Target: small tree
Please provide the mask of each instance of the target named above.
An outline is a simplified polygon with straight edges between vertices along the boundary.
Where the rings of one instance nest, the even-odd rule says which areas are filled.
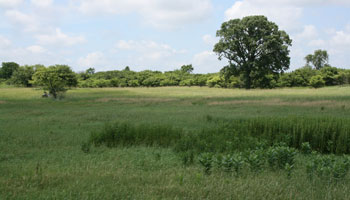
[[[325,50],[316,50],[313,55],[311,54],[310,54],[305,57],[306,63],[306,65],[309,65],[311,62],[315,68],[315,69],[319,70],[323,68],[324,66],[328,64],[329,57],[327,51]]]
[[[226,58],[230,64],[221,71],[229,74],[224,77],[243,75],[244,87],[249,90],[253,84],[253,80],[263,77],[269,74],[278,74],[289,68],[290,60],[288,47],[291,46],[291,40],[286,32],[279,29],[275,23],[271,22],[264,16],[249,16],[242,19],[234,19],[223,23],[220,30],[217,31],[217,37],[221,37],[219,41],[215,46],[214,51],[219,55],[219,59]]]
[[[48,90],[50,95],[52,95],[52,97],[56,99],[60,93],[64,93],[70,87],[75,87],[77,84],[77,78],[75,74],[68,65],[56,65],[55,66],[51,66],[47,68],[42,68],[38,69],[36,73],[33,76],[33,83],[39,86],[43,86],[44,90]]]

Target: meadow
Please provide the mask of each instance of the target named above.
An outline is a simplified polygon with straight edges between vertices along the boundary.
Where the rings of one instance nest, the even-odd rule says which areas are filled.
[[[41,98],[42,90],[33,88],[0,88],[0,199],[350,199],[350,176],[348,172],[350,167],[350,160],[347,155],[350,151],[350,86],[339,86],[316,89],[306,88],[266,89],[254,89],[250,90],[195,87],[123,88],[97,88],[69,90],[61,101],[48,98]],[[280,167],[278,154],[287,154],[287,161]],[[293,161],[288,161],[289,156],[293,156]]]

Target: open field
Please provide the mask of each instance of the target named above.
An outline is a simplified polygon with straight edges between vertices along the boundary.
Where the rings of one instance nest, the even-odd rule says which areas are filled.
[[[299,153],[296,157],[296,166],[290,178],[286,177],[285,171],[266,169],[259,173],[253,173],[246,169],[242,169],[242,175],[238,177],[215,168],[210,175],[206,175],[197,160],[189,166],[184,166],[178,154],[170,147],[136,145],[108,148],[103,145],[99,147],[92,146],[88,154],[82,151],[82,144],[88,140],[91,133],[101,131],[106,123],[124,122],[136,125],[148,124],[165,125],[191,133],[200,130],[208,130],[215,129],[221,121],[247,120],[259,118],[266,119],[311,119],[316,118],[346,121],[350,119],[350,87],[329,87],[320,89],[298,88],[263,90],[218,89],[203,87],[164,87],[162,88],[115,88],[93,89],[76,89],[68,91],[65,98],[59,101],[41,98],[42,90],[23,88],[0,88],[0,199],[45,199],[49,198],[68,199],[236,199],[350,199],[350,185],[349,174],[344,180],[333,182],[316,179],[310,180],[305,173],[306,162],[311,159],[307,156]],[[346,134],[348,129],[342,125],[340,129],[344,128]]]

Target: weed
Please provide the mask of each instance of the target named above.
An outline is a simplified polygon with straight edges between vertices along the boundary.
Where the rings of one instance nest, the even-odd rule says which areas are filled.
[[[199,162],[204,168],[204,170],[205,174],[209,175],[211,172],[213,161],[213,155],[210,153],[202,153],[204,154],[200,154],[200,156],[198,158]]]
[[[312,150],[311,146],[309,142],[305,142],[301,144],[300,151],[304,154],[311,154]]]

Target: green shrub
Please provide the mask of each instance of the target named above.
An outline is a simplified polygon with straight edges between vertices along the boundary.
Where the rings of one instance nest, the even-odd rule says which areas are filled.
[[[312,77],[311,77],[310,81],[310,85],[315,88],[317,88],[324,87],[325,85],[325,81],[324,81],[322,76],[320,75],[316,75]]]

